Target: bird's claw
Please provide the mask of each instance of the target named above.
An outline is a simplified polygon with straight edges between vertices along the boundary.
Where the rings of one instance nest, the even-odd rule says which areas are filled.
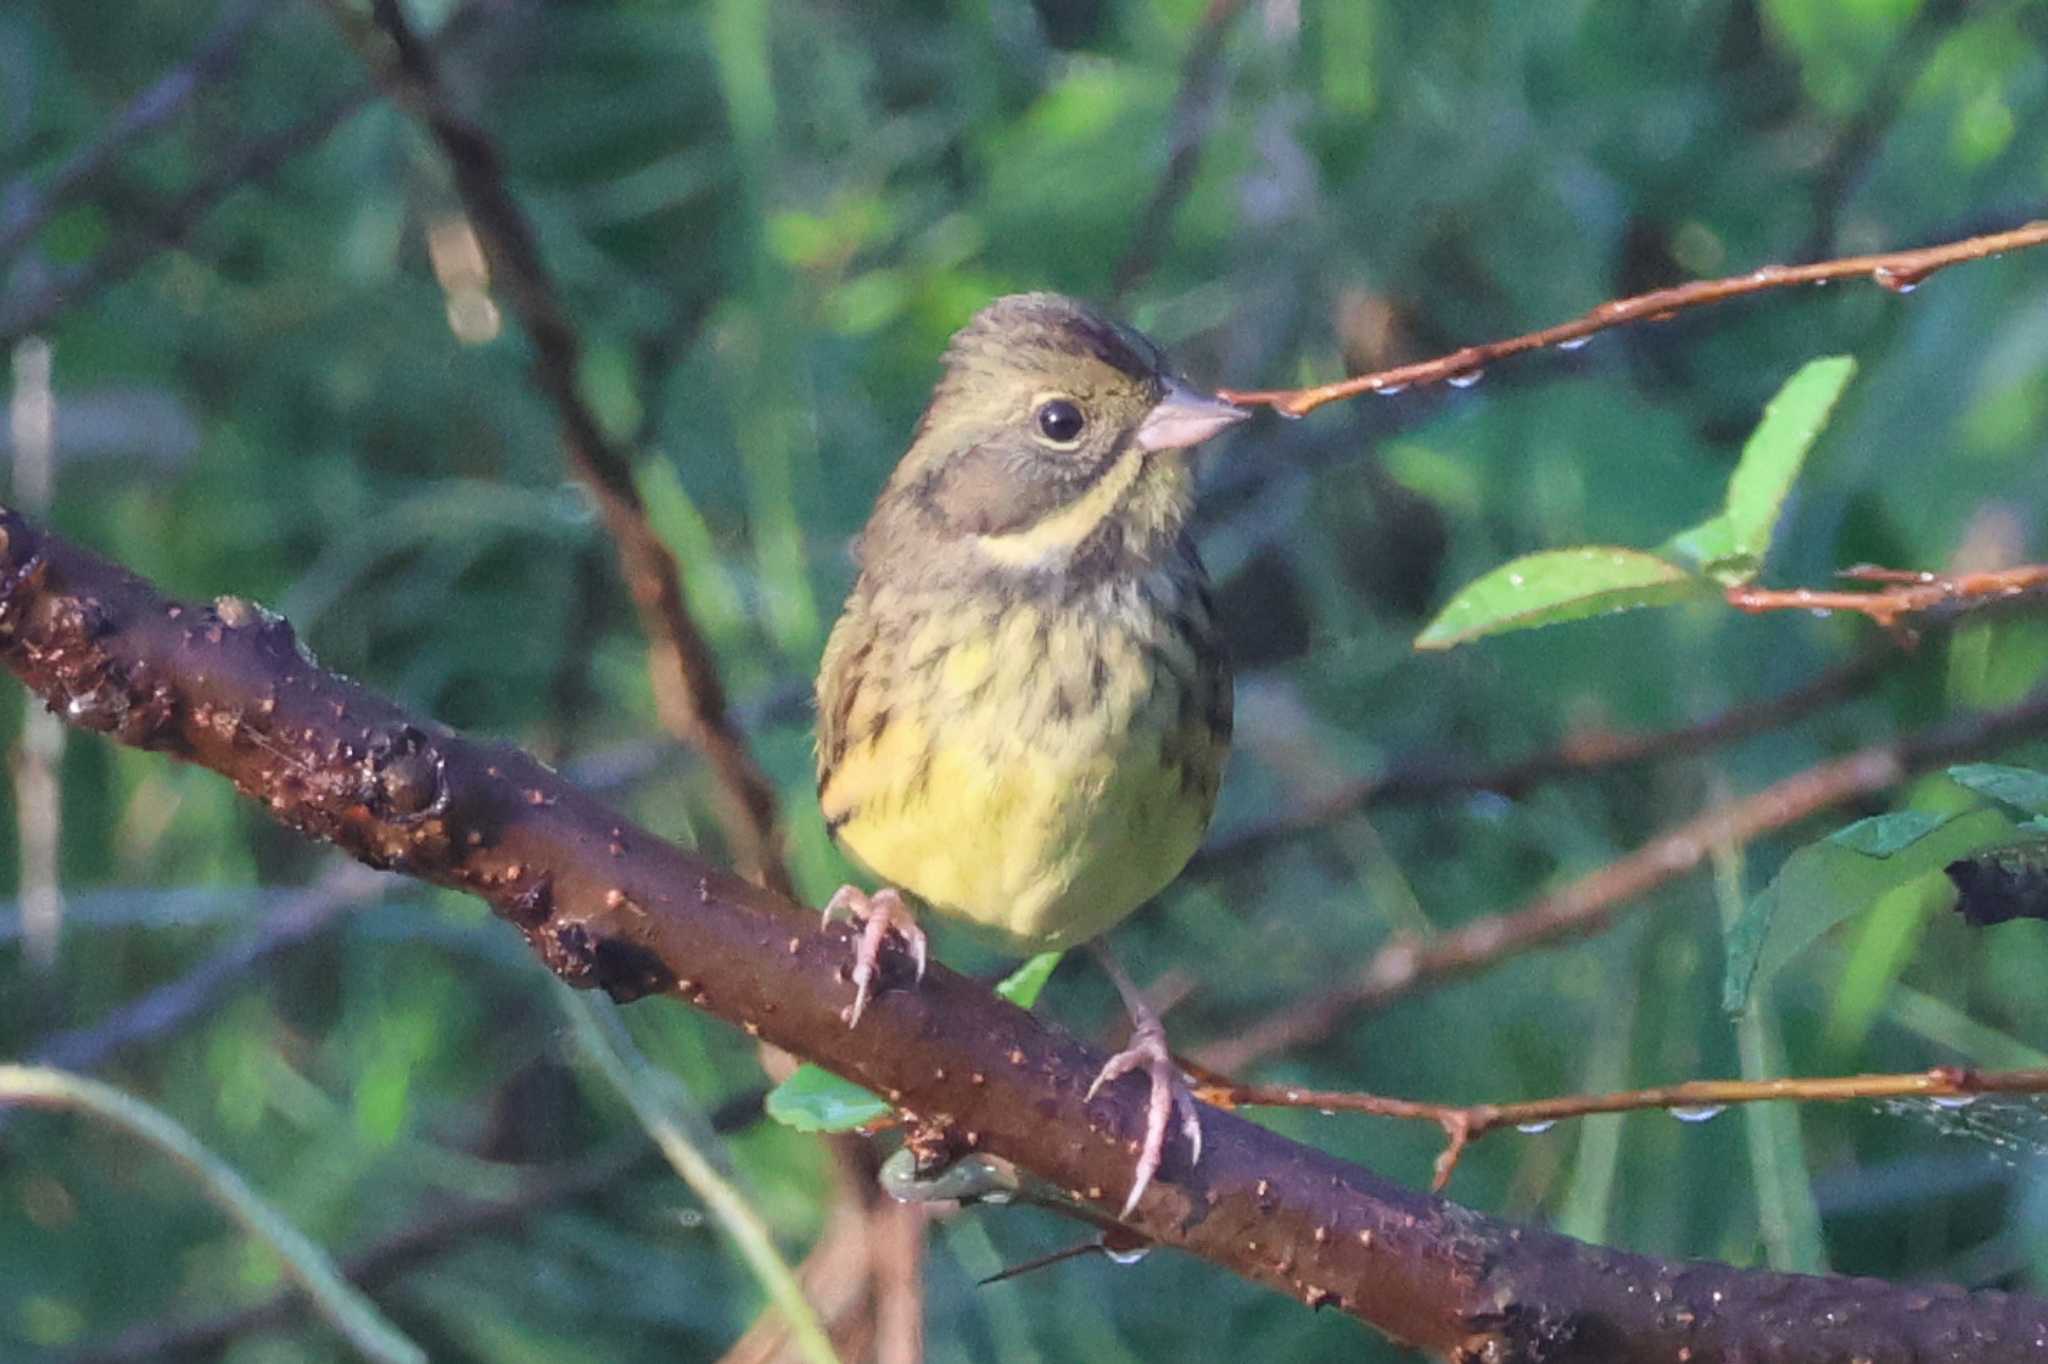
[[[1134,1181],[1120,1215],[1128,1219],[1163,1162],[1169,1118],[1178,1112],[1181,1132],[1191,1146],[1190,1163],[1199,1163],[1202,1146],[1201,1124],[1193,1094],[1169,1053],[1163,1028],[1155,1020],[1141,1023],[1133,1032],[1129,1045],[1106,1062],[1085,1096],[1091,1100],[1105,1084],[1130,1071],[1142,1069],[1151,1081],[1145,1132],[1134,1174]]]
[[[925,976],[928,959],[927,937],[898,891],[887,887],[870,896],[850,884],[836,891],[822,911],[822,922],[828,925],[842,913],[859,928],[851,977],[857,995],[847,1015],[849,1027],[856,1026],[870,997],[883,942],[892,929],[910,951],[919,983]]]

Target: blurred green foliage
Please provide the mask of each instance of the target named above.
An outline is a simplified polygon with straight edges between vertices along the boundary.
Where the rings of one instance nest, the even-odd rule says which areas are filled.
[[[820,900],[843,875],[812,805],[805,691],[871,497],[905,443],[948,332],[995,292],[1044,286],[1112,301],[1204,378],[1244,386],[1319,380],[1557,321],[1609,297],[1693,276],[1967,235],[2039,214],[2048,193],[2048,2],[1786,0],[1445,5],[1425,0],[1249,0],[1228,24],[1210,95],[1175,125],[1202,0],[419,2],[417,23],[450,23],[449,80],[501,147],[589,349],[583,390],[643,462],[639,474],[787,810],[798,877]],[[657,740],[635,624],[588,506],[569,485],[522,337],[454,307],[428,248],[461,226],[444,161],[407,116],[371,98],[265,177],[188,213],[178,199],[247,143],[311,119],[365,79],[318,6],[266,7],[162,131],[118,149],[0,268],[0,323],[107,252],[177,238],[36,326],[55,354],[58,525],[181,593],[249,595],[290,614],[324,661],[463,727],[520,740],[573,764],[661,832],[718,849],[702,768]],[[1658,729],[1793,688],[1866,643],[1868,623],[1678,607],[1415,655],[1409,643],[1452,588],[1523,552],[1582,543],[1650,545],[1712,513],[1763,403],[1807,359],[1843,353],[1861,367],[1785,505],[1762,581],[1818,585],[1845,564],[1990,565],[2048,556],[2048,254],[1952,269],[1907,298],[1856,285],[1753,299],[1498,367],[1477,387],[1362,399],[1234,435],[1210,458],[1201,534],[1241,662],[1239,740],[1217,832],[1240,829],[1388,764],[1499,762],[1596,728]],[[587,1160],[639,1137],[624,1107],[575,1063],[541,968],[477,906],[394,883],[387,897],[236,974],[192,1021],[119,1050],[103,1074],[172,1113],[317,1241],[341,1253],[512,1185],[524,1163]],[[1739,1028],[1719,1011],[1722,927],[1825,822],[1744,849],[1628,911],[1612,931],[1420,996],[1266,1065],[1264,1075],[1471,1102],[1716,1075],[2024,1063],[2048,1045],[2048,928],[2030,921],[1974,933],[1927,896],[1889,896],[1779,972]],[[1182,882],[1117,938],[1138,973],[1188,982],[1169,1024],[1181,1049],[1232,1034],[1367,957],[1391,933],[1454,925],[1605,862],[1687,813],[1877,738],[2024,695],[2048,670],[2048,626],[2014,617],[1931,637],[1867,696],[1716,753],[1495,796],[1379,810]],[[1471,1205],[1644,1251],[2040,1289],[2048,1285],[2047,1117],[2021,1101],[1984,1102],[1972,1117],[1846,1106],[1690,1125],[1649,1113],[1490,1138],[1465,1157],[1451,1192]],[[255,933],[328,856],[273,829],[211,776],[74,737],[61,760],[66,935],[53,973],[29,965],[11,912],[0,945],[0,1057],[26,1057]],[[677,1181],[642,1166],[610,1189],[467,1239],[379,1289],[378,1302],[439,1360],[713,1360],[756,1317],[762,1294]],[[162,1162],[72,1118],[10,1114],[0,1139],[0,1357],[42,1358],[135,1324],[217,1311],[275,1291],[279,1274]],[[1022,1208],[953,1218],[931,1234],[925,1321],[933,1360],[1398,1357],[1354,1326],[1162,1255],[1131,1269],[1088,1258],[981,1290],[973,1280],[1073,1239],[1074,1225]],[[0,232],[220,19],[214,7],[19,0],[0,9]],[[794,1259],[822,1226],[831,1164],[813,1137],[740,1120],[721,1157]],[[675,1006],[626,1010],[636,1042],[711,1112],[763,1083],[747,1040]],[[1435,1129],[1282,1113],[1273,1125],[1411,1182],[1426,1182]],[[1069,967],[1039,1007],[1084,1032],[1118,1016],[1106,982]],[[235,1361],[340,1359],[324,1327],[243,1336]],[[1200,143],[1186,190],[1153,240],[1135,239],[1177,138]],[[1896,804],[1942,810],[1959,794],[1929,777]],[[942,937],[950,961],[995,973],[1006,965]]]

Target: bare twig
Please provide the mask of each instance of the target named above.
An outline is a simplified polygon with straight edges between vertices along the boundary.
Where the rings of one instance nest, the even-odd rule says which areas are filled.
[[[36,288],[0,307],[0,345],[10,345],[105,288],[123,279],[164,250],[181,242],[226,196],[248,185],[264,181],[295,156],[319,144],[342,123],[368,103],[373,92],[367,85],[334,99],[309,116],[277,132],[245,142],[226,161],[165,207],[156,220],[116,241],[85,264],[58,272]]]
[[[1896,570],[1864,565],[1843,570],[1839,576],[1858,582],[1885,585],[1885,590],[1859,592],[1819,591],[1808,589],[1775,590],[1743,585],[1726,589],[1728,604],[1747,613],[1763,613],[1782,610],[1841,611],[1865,614],[1887,631],[1901,628],[1901,619],[1958,615],[1991,606],[2007,606],[2048,594],[2048,565],[2025,565],[2000,570],[1949,574]]]
[[[1691,1122],[1711,1118],[1727,1107],[1770,1101],[1833,1102],[1903,1098],[1967,1100],[1987,1094],[2048,1094],[2048,1069],[1982,1072],[1957,1066],[1939,1066],[1920,1072],[1760,1080],[1697,1080],[1636,1090],[1462,1106],[1414,1101],[1357,1092],[1313,1090],[1287,1085],[1209,1084],[1199,1090],[1204,1100],[1232,1107],[1264,1106],[1293,1107],[1435,1122],[1444,1130],[1448,1144],[1435,1163],[1433,1187],[1443,1189],[1469,1143],[1503,1127],[1546,1128],[1555,1122],[1593,1115],[1657,1109]]]
[[[650,672],[658,715],[671,734],[703,751],[717,779],[726,829],[742,867],[771,889],[788,895],[794,888],[781,859],[775,787],[758,766],[730,715],[714,656],[687,609],[677,560],[655,532],[635,484],[629,456],[614,446],[578,388],[582,345],[540,252],[532,225],[506,184],[500,155],[488,133],[457,110],[442,84],[436,56],[414,33],[397,0],[372,0],[373,16],[386,44],[378,45],[344,0],[327,0],[343,32],[357,47],[391,97],[424,124],[448,159],[457,192],[535,349],[534,378],[555,409],[567,463],[592,496],[614,540],[619,566],[648,638]]]
[[[1085,1097],[1104,1056],[937,963],[913,990],[897,958],[858,1030],[845,1028],[847,931],[652,835],[515,749],[469,741],[313,664],[283,621],[231,597],[207,607],[165,600],[148,585],[10,514],[0,511],[0,662],[73,723],[131,745],[173,753],[228,775],[278,821],[371,863],[485,898],[565,981],[625,1000],[670,993],[882,1094],[960,1150],[984,1151],[1066,1191],[1098,1218],[1119,1207],[1145,1103],[1140,1076]],[[1211,1107],[1199,1165],[1172,1159],[1125,1224],[1158,1244],[1179,1248],[1317,1307],[1334,1307],[1447,1360],[1566,1358],[1634,1364],[1691,1356],[1770,1363],[1914,1352],[1965,1364],[2011,1358],[2008,1342],[2048,1337],[2048,1301],[2016,1295],[1943,1295],[1863,1280],[1661,1262],[1503,1223],[1418,1193]],[[2048,722],[2046,697],[2026,719]]]
[[[173,120],[206,83],[218,77],[231,64],[255,21],[274,6],[277,0],[236,0],[228,5],[188,60],[168,71],[134,99],[116,117],[98,139],[70,155],[39,189],[24,175],[0,191],[0,262],[13,257],[79,189],[90,184],[130,145]]]
[[[512,1228],[556,1205],[596,1197],[637,1170],[653,1166],[652,1152],[637,1146],[633,1151],[607,1154],[560,1169],[539,1172],[519,1192],[501,1200],[467,1203],[443,1210],[366,1247],[341,1263],[342,1276],[359,1288],[372,1291],[474,1238]],[[303,1297],[287,1289],[263,1301],[205,1318],[171,1324],[147,1323],[63,1355],[63,1364],[120,1364],[214,1357],[231,1342],[288,1324],[305,1309]]]
[[[1477,379],[1487,365],[1522,353],[1560,346],[1568,349],[1602,331],[1636,321],[1662,321],[1682,311],[1770,290],[1842,280],[1866,279],[1896,293],[1910,292],[1935,272],[1949,266],[2048,243],[2048,221],[2035,221],[2014,229],[1934,246],[1837,259],[1799,266],[1767,265],[1741,275],[1688,283],[1602,304],[1577,319],[1505,340],[1463,347],[1445,355],[1308,388],[1275,390],[1221,390],[1219,395],[1239,404],[1271,406],[1290,416],[1302,416],[1325,404],[1365,393],[1388,393],[1440,382],[1467,383]]]
[[[119,1007],[95,1023],[51,1035],[29,1050],[29,1060],[78,1072],[97,1070],[124,1049],[168,1035],[209,1010],[224,992],[248,981],[254,968],[279,953],[320,934],[345,913],[393,883],[388,879],[358,865],[340,864],[302,891],[294,893],[261,927],[204,959],[192,970]]]
[[[1913,773],[2048,731],[2048,690],[2011,707],[1953,721],[1794,774],[1756,793],[1711,808],[1663,832],[1639,848],[1511,911],[1482,917],[1425,940],[1403,935],[1384,945],[1349,982],[1289,1005],[1195,1057],[1208,1070],[1235,1075],[1265,1056],[1324,1038],[1354,1013],[1381,1008],[1421,988],[1481,971],[1532,948],[1601,931],[1631,902],[1699,867],[1716,845],[1748,842],[1817,814],[1890,788]]]
[[[1397,765],[1383,775],[1352,782],[1280,815],[1228,832],[1206,844],[1189,868],[1194,873],[1216,872],[1259,855],[1274,846],[1325,827],[1344,816],[1367,808],[1427,801],[1447,795],[1493,792],[1513,798],[1550,779],[1593,774],[1643,763],[1699,754],[1780,728],[1869,690],[1902,654],[1885,647],[1829,669],[1806,684],[1775,698],[1739,705],[1686,725],[1643,734],[1596,732],[1571,737],[1553,748],[1494,767]]]
[[[1220,94],[1223,44],[1233,20],[1245,9],[1245,0],[1210,0],[1183,61],[1180,81],[1170,117],[1171,143],[1165,170],[1140,216],[1132,240],[1112,272],[1112,296],[1121,299],[1152,270],[1177,208],[1191,189],[1203,145],[1215,121],[1215,108]]]

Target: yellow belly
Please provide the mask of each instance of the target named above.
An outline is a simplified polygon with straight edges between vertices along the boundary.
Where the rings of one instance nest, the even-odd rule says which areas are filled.
[[[1165,886],[1191,857],[1207,827],[1227,746],[1227,680],[1220,657],[1205,659],[1201,642],[1150,636],[1163,626],[1082,613],[1049,618],[1014,603],[993,631],[956,618],[931,620],[887,657],[862,660],[894,680],[847,710],[852,739],[825,776],[821,802],[842,846],[874,874],[939,910],[991,930],[1014,946],[1034,950],[1082,942],[1106,930]],[[1223,687],[1221,728],[1213,688]]]

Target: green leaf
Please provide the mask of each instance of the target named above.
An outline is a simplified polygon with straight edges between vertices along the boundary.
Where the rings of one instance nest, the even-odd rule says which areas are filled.
[[[1055,950],[1037,954],[1027,960],[995,987],[995,993],[1022,1008],[1031,1009],[1064,955],[1062,951]]]
[[[1789,379],[1767,406],[1761,420],[1749,438],[1727,489],[1726,510],[1735,554],[1762,563],[1782,508],[1811,448],[1856,368],[1853,357],[1838,356],[1810,361]]]
[[[2011,806],[2037,817],[2048,816],[2048,773],[2000,764],[1969,764],[1949,768],[1947,774],[1951,779],[1976,793]]]
[[[1672,537],[1659,547],[1658,554],[1694,571],[1711,577],[1726,586],[1748,581],[1760,568],[1760,562],[1755,556],[1738,553],[1735,545],[1734,528],[1725,511]]]
[[[765,1099],[765,1110],[772,1119],[801,1132],[844,1132],[860,1128],[891,1114],[891,1105],[869,1091],[813,1064],[805,1063],[772,1090]]]
[[[1897,839],[1912,826],[1903,824],[1855,835],[1847,843],[1826,839],[1793,852],[1770,883],[1745,910],[1726,935],[1723,1009],[1731,1014],[1743,1011],[1752,993],[1839,923],[1875,904],[1886,893],[1923,877],[1938,874],[1948,862],[2012,836],[2014,824],[1998,810],[1978,809],[1951,818],[1901,844]],[[1890,848],[1887,852],[1867,852],[1864,847]]]
[[[1828,836],[1827,842],[1873,858],[1887,858],[1905,849],[1950,821],[1962,812],[1937,813],[1925,811],[1910,810],[1860,820]]]
[[[1584,546],[1535,553],[1509,561],[1469,584],[1454,597],[1414,642],[1418,650],[1446,649],[1484,636],[1586,618],[1594,615],[1674,603],[1710,591],[1705,580],[1656,555],[1626,547]]]

